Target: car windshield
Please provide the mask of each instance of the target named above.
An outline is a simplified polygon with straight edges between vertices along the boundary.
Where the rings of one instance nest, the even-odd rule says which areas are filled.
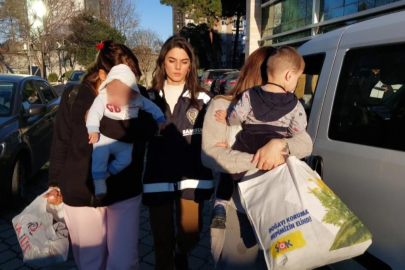
[[[4,116],[8,116],[11,114],[12,106],[12,98],[14,95],[17,83],[13,82],[10,82],[0,81],[0,117]]]
[[[71,76],[69,80],[72,81],[80,81],[82,77],[84,74],[84,72],[74,72]]]

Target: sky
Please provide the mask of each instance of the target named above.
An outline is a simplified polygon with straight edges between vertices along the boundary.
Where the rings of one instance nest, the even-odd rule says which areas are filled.
[[[172,22],[172,8],[168,6],[162,5],[160,4],[160,0],[137,0],[138,4],[137,7],[137,11],[140,16],[140,21],[139,28],[146,29],[150,29],[156,32],[163,41],[170,37],[173,33]]]

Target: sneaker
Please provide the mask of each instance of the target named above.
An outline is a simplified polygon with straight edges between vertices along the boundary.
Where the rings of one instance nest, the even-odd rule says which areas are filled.
[[[224,206],[219,204],[220,205],[215,206],[213,211],[213,215],[211,224],[211,228],[221,229],[225,229],[226,227],[226,211]]]
[[[181,254],[176,252],[175,255],[174,261],[175,267],[176,270],[188,270],[188,256],[186,255]]]
[[[105,197],[105,196],[107,192],[106,180],[104,179],[96,179],[94,180],[95,192],[95,197],[99,200],[100,200]]]

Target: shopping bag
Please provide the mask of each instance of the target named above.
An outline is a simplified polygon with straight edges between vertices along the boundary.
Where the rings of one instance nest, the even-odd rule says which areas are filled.
[[[12,221],[17,237],[19,243],[23,253],[23,261],[34,267],[43,267],[66,261],[68,254],[69,248],[68,231],[64,222],[54,220],[53,215],[47,211],[47,199],[42,197],[48,192],[46,192],[39,196],[18,215],[13,218]],[[56,214],[60,214],[62,205],[60,205],[55,212]]]
[[[248,176],[238,185],[241,198],[249,218],[254,228],[260,245],[264,252],[267,265],[269,270],[288,269],[294,270],[305,269],[311,269],[354,257],[363,254],[371,244],[371,234],[364,225],[353,213],[325,184],[316,173],[305,163],[294,157],[289,157],[286,163],[269,172],[259,172],[255,175]]]

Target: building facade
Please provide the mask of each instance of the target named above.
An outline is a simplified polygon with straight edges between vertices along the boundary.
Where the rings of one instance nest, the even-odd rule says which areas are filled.
[[[246,56],[261,46],[280,46],[285,45],[298,46],[315,37],[338,28],[398,10],[405,9],[405,0],[247,0],[247,24],[246,47]]]
[[[237,26],[237,19],[235,15],[233,18],[229,18],[225,17],[221,18],[217,24],[213,29],[220,35],[221,39],[221,44],[222,52],[220,64],[221,68],[232,68],[233,66],[234,43],[236,38]],[[235,68],[239,68],[244,62],[245,48],[246,22],[245,18],[243,17],[240,19],[239,28],[238,44],[237,46],[235,64]],[[189,24],[197,24],[189,15],[183,13],[175,7],[173,7],[173,35],[178,35],[183,27],[187,26]],[[205,21],[203,19],[198,23],[202,23]]]

